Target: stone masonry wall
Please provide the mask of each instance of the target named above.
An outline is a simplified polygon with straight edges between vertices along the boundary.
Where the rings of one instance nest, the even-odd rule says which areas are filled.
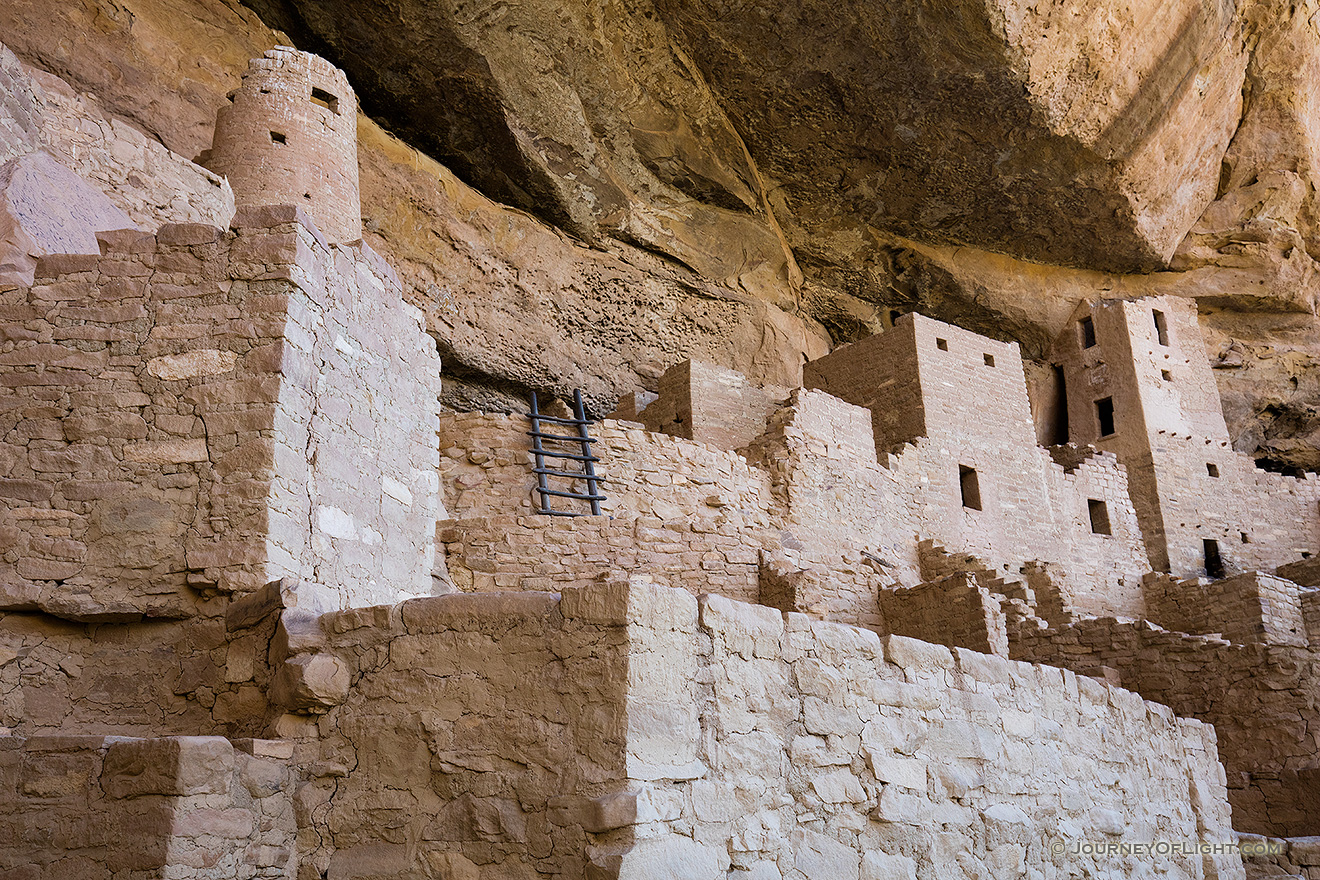
[[[1320,535],[1320,480],[1312,474],[1301,480],[1262,471],[1231,448],[1218,393],[1198,327],[1194,302],[1185,299],[1156,297],[1133,300],[1104,301],[1078,311],[1071,326],[1056,342],[1052,356],[1065,369],[1071,441],[1113,451],[1128,470],[1133,501],[1145,537],[1152,566],[1183,578],[1206,573],[1206,541],[1214,541],[1226,571],[1270,570],[1312,551]],[[1112,433],[1102,436],[1097,406],[1104,400],[1112,401]],[[1096,344],[1085,347],[1080,322],[1090,320]]]
[[[719,880],[733,876],[833,880],[967,876],[1106,876],[1138,870],[1134,858],[1067,852],[1078,844],[1125,840],[1227,843],[1233,840],[1213,730],[1127,692],[1068,673],[875,633],[633,580],[546,593],[459,595],[413,600],[395,609],[340,612],[326,622],[339,636],[327,646],[356,670],[349,700],[304,734],[296,761],[329,768],[299,795],[317,845],[308,862],[316,871],[349,878],[366,869],[470,878],[602,877]],[[1143,867],[1173,878],[1243,878],[1237,856],[1159,857]]]
[[[237,205],[296,204],[308,211],[331,243],[351,243],[362,239],[362,230],[357,143],[357,99],[344,73],[319,56],[285,47],[277,47],[251,61],[241,83],[218,113],[212,149],[199,161],[230,180]]]
[[[260,740],[229,741],[219,737],[135,739],[93,736],[43,736],[35,737],[0,737],[0,873],[13,880],[155,880],[166,877],[188,880],[291,880],[297,875],[292,778],[286,762],[292,751],[287,744]]]
[[[686,360],[670,368],[659,378],[659,396],[634,417],[649,430],[695,440],[718,449],[733,451],[748,445],[764,432],[766,420],[788,394],[788,389],[758,386],[736,371],[699,361]]]
[[[0,44],[0,93],[7,97],[0,105],[0,164],[27,153],[42,150],[105,193],[141,230],[153,232],[166,223],[201,223],[227,228],[234,214],[234,196],[226,180],[174,153],[123,121],[104,114],[91,98],[77,94],[66,82],[46,72],[27,67]]]
[[[1236,644],[1274,644],[1304,647],[1308,645],[1307,630],[1297,585],[1285,579],[1255,572],[1207,582],[1200,579],[1178,580],[1168,576],[1147,576],[1145,584],[1150,619],[1167,629],[1192,634],[1219,634]]]
[[[1234,829],[1244,832],[1307,835],[1320,833],[1320,811],[1313,779],[1320,754],[1320,725],[1317,701],[1320,690],[1320,663],[1310,651],[1297,647],[1231,643],[1225,639],[1168,632],[1146,621],[1126,621],[1104,618],[1079,621],[1063,629],[1026,629],[1014,635],[1010,651],[1015,658],[1062,666],[1083,675],[1103,675],[1103,666],[1118,671],[1122,685],[1169,707],[1176,713],[1213,724],[1218,736],[1219,755],[1227,770]]]
[[[368,252],[331,251],[305,216],[291,208],[245,210],[231,234],[202,225],[166,225],[158,235],[104,235],[101,257],[49,257],[38,264],[39,283],[0,292],[0,494],[11,503],[0,514],[0,528],[8,538],[0,563],[0,594],[10,609],[39,609],[80,620],[191,616],[209,593],[251,590],[287,574],[327,586],[339,605],[429,593],[437,490],[433,433],[439,362],[415,312],[403,304],[392,272]],[[362,574],[384,572],[387,585]]]

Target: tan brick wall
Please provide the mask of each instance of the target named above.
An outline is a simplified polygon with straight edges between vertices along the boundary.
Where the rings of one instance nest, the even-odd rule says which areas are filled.
[[[329,241],[344,244],[362,239],[362,229],[356,132],[358,101],[344,74],[320,57],[279,46],[251,62],[239,89],[230,94],[230,103],[219,110],[213,144],[206,161],[207,167],[228,179],[238,206],[289,204],[303,206]]]
[[[369,251],[331,250],[295,208],[246,210],[232,233],[201,225],[167,225],[156,235],[104,236],[102,257],[48,257],[38,265],[39,283],[0,292],[0,494],[9,502],[0,517],[7,540],[0,561],[0,589],[6,609],[39,609],[81,620],[185,617],[199,612],[214,592],[247,591],[286,575],[329,588],[321,602],[336,607],[430,593],[438,490],[433,443],[439,360],[415,310],[403,304],[394,274]]]

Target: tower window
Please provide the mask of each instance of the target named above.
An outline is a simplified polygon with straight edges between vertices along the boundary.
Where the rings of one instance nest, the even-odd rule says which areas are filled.
[[[1203,543],[1206,573],[1209,577],[1218,579],[1224,577],[1225,571],[1217,541],[1210,539],[1204,539]]]
[[[1079,328],[1082,347],[1085,349],[1096,346],[1096,339],[1094,326],[1092,318],[1085,317],[1079,320]]]
[[[983,357],[985,365],[993,367],[995,364],[995,360],[993,355],[986,353]]]
[[[1166,320],[1163,312],[1159,310],[1152,310],[1153,317],[1158,343],[1162,346],[1169,346]]]
[[[948,351],[948,345],[947,340],[940,338],[936,338],[936,344],[937,348],[942,351]]]
[[[287,143],[287,139],[285,134],[273,131],[270,131],[270,138],[273,143],[282,145]]]
[[[975,469],[959,465],[959,479],[962,504],[965,509],[982,510],[982,503],[980,494],[978,474]]]
[[[1088,499],[1088,509],[1092,534],[1111,535],[1112,531],[1106,503],[1100,500]]]
[[[1099,433],[1102,438],[1115,434],[1115,425],[1114,408],[1112,397],[1108,397],[1096,401],[1095,403],[1099,427]]]
[[[331,93],[321,89],[313,87],[311,94],[311,101],[316,104],[337,114],[339,113],[339,99]]]
[[[1207,463],[1206,467],[1209,476],[1213,478],[1219,478],[1219,469],[1217,465],[1213,463]]]

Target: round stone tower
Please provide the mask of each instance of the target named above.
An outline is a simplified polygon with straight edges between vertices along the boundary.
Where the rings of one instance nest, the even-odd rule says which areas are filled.
[[[362,238],[356,131],[356,99],[344,73],[319,56],[279,46],[252,60],[239,88],[229,95],[229,104],[220,109],[207,167],[228,178],[238,206],[295,204],[304,207],[329,242],[346,243]]]

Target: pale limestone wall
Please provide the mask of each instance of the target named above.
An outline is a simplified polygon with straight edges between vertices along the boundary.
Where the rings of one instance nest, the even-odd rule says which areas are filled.
[[[0,737],[0,872],[15,880],[156,880],[163,877],[192,880],[292,880],[297,874],[293,780],[287,761],[292,751],[287,744],[258,740],[229,741],[219,737],[129,739],[98,736]]]
[[[1320,663],[1313,652],[1299,647],[1234,644],[1223,638],[1168,632],[1148,622],[1101,619],[1081,620],[1066,628],[1045,630],[1023,629],[1011,642],[1013,657],[1066,667],[1082,675],[1101,675],[1105,666],[1118,672],[1122,685],[1183,715],[1213,724],[1218,736],[1219,755],[1226,768],[1234,828],[1242,832],[1308,835],[1320,833],[1320,800],[1316,783],[1320,776],[1320,722],[1315,713],[1316,695],[1320,690]]]
[[[251,590],[288,575],[330,588],[318,601],[336,607],[430,593],[437,491],[433,440],[439,361],[415,311],[403,303],[393,274],[371,253],[328,248],[305,216],[287,208],[245,211],[233,233],[197,224],[166,225],[157,236],[130,234],[104,236],[104,256],[48,257],[38,265],[38,284],[0,292],[0,403],[0,493],[9,503],[0,516],[6,543],[0,562],[0,592],[8,609],[38,609],[85,621],[190,616],[214,593]]]
[[[297,204],[309,212],[330,242],[349,243],[362,239],[357,142],[357,99],[344,73],[319,56],[279,46],[250,62],[240,87],[229,95],[229,104],[219,109],[213,143],[204,164],[229,180],[237,205]]]
[[[43,150],[106,194],[141,230],[154,231],[166,223],[202,223],[227,228],[234,214],[234,195],[225,180],[176,154],[123,121],[106,115],[91,98],[77,94],[66,82],[46,72],[26,67],[4,45],[0,46],[0,163],[36,150]]]
[[[303,730],[297,761],[325,768],[299,796],[312,824],[304,839],[316,847],[306,864],[339,877],[363,868],[469,878],[599,877],[722,880],[728,876],[820,880],[974,876],[1105,876],[1138,870],[1133,859],[1051,853],[1051,844],[1109,840],[1232,841],[1213,730],[1123,691],[1064,672],[875,633],[636,581],[615,581],[553,595],[537,593],[458,595],[412,600],[395,609],[341,612],[327,619],[328,649],[352,664],[354,684],[346,702]],[[1242,877],[1240,859],[1220,855],[1211,862],[1165,858],[1147,866],[1169,877]]]
[[[1064,369],[1072,442],[1090,444],[1115,453],[1127,469],[1133,502],[1141,524],[1152,566],[1183,577],[1206,573],[1205,540],[1214,540],[1228,572],[1274,568],[1298,559],[1320,540],[1320,482],[1312,474],[1302,481],[1264,472],[1230,447],[1217,389],[1198,327],[1194,301],[1154,296],[1137,300],[1106,300],[1078,310],[1070,327],[1057,339],[1052,356]],[[1114,407],[1114,435],[1101,438],[1095,401],[1110,398]],[[1079,321],[1091,319],[1097,345],[1084,349]],[[1163,343],[1154,318],[1160,312],[1165,329]]]
[[[1148,567],[1141,531],[1130,497],[1127,472],[1112,453],[1104,453],[1089,447],[1074,451],[1080,456],[1065,466],[1050,467],[1051,509],[1060,525],[1061,541],[1066,552],[1057,551],[1041,559],[1060,563],[1065,567],[1062,587],[1068,610],[1086,615],[1137,617],[1144,615],[1145,603],[1140,577]],[[1103,502],[1110,526],[1110,535],[1094,533],[1088,502],[1092,500]]]

